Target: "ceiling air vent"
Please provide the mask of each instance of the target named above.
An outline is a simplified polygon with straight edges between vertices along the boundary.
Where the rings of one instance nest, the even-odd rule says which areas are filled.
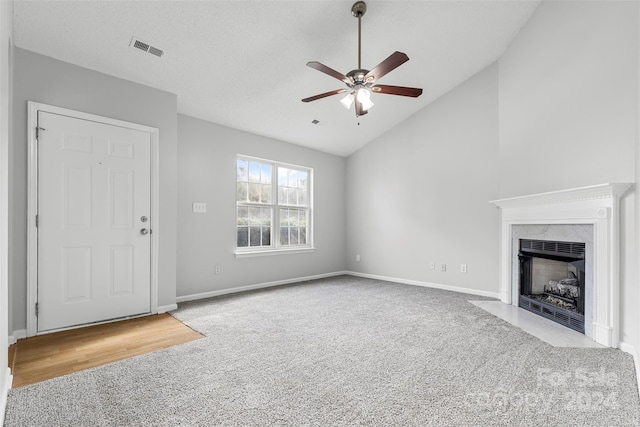
[[[133,37],[129,46],[138,49],[156,56],[158,57],[162,57],[164,53],[162,49],[155,47],[141,40],[136,37]]]

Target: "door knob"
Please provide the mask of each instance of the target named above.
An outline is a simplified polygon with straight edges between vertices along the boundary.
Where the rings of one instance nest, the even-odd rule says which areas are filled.
[[[142,235],[146,235],[149,234],[149,230],[145,228],[142,228],[140,231],[140,232]]]

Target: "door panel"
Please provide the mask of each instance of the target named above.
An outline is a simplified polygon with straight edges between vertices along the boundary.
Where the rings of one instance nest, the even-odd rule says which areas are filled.
[[[41,129],[38,145],[38,332],[46,331],[150,312],[151,235],[140,234],[140,228],[152,228],[150,222],[142,223],[141,216],[150,217],[150,133],[39,111],[37,124]]]

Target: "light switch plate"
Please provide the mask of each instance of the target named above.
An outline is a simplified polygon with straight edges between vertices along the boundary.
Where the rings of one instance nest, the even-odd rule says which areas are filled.
[[[206,213],[207,209],[206,203],[198,202],[194,202],[192,205],[192,211],[195,213]]]

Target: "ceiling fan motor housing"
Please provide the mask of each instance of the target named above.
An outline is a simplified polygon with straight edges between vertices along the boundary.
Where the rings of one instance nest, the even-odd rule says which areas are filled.
[[[353,82],[355,84],[362,84],[366,83],[365,78],[365,77],[369,72],[369,70],[363,69],[357,69],[350,71],[346,76],[350,78]]]

